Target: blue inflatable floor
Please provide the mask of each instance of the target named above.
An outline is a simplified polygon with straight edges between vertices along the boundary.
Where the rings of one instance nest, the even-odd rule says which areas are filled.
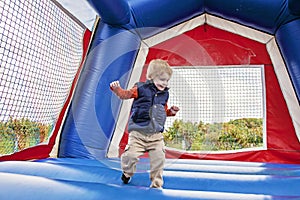
[[[138,172],[134,176],[128,185],[124,185],[120,180],[121,172],[119,159],[114,159],[94,160],[62,158],[33,161],[12,161],[0,162],[0,199],[6,199],[57,200],[81,199],[79,200],[102,199],[108,200],[113,199],[147,199],[151,200],[158,199],[234,199],[300,199],[300,165],[276,164],[223,161],[191,160],[167,160],[165,167],[164,176],[165,184],[162,190],[149,188],[150,183],[149,178],[149,163],[148,159],[142,159],[139,163],[137,168]]]

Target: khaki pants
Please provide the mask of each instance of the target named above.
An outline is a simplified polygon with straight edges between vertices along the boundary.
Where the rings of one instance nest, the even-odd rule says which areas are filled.
[[[129,135],[129,140],[124,152],[121,157],[121,161],[122,169],[126,177],[132,177],[136,170],[136,165],[139,160],[139,156],[143,155],[147,151],[149,156],[150,162],[150,179],[152,183],[150,187],[158,188],[162,187],[163,183],[163,171],[165,159],[164,142],[162,133],[157,133],[149,135],[143,134],[136,131],[132,131]]]

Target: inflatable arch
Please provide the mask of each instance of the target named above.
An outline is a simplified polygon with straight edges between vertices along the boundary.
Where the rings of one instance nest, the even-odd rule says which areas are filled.
[[[133,83],[139,79],[143,66],[151,59],[160,57],[168,60],[171,65],[187,66],[232,65],[251,64],[264,65],[266,76],[266,110],[267,122],[266,139],[267,143],[265,149],[246,152],[217,154],[185,153],[167,152],[170,157],[237,160],[244,161],[277,162],[297,163],[299,156],[299,136],[300,132],[299,119],[299,72],[297,50],[299,46],[299,13],[297,1],[259,1],[247,2],[233,1],[229,4],[221,1],[208,1],[190,0],[174,4],[170,1],[159,2],[154,0],[124,1],[115,2],[105,1],[90,1],[101,17],[94,34],[92,43],[62,132],[59,157],[80,157],[96,159],[112,156],[118,156],[119,146],[126,124],[130,103],[124,103],[121,110],[121,101],[113,96],[108,86],[111,81],[119,79],[124,87],[131,87]],[[204,49],[204,43],[194,41],[208,40],[212,38],[231,42],[241,47],[249,49],[253,55],[245,55],[229,47],[224,51],[217,52],[223,44],[213,43],[207,45],[215,45],[215,50]],[[191,45],[183,47],[185,42]],[[196,49],[203,48],[201,51]]]
[[[70,94],[70,104],[64,107],[59,121],[62,125],[55,130],[54,137],[61,130],[61,135],[57,139],[58,151],[57,158],[48,158],[53,148],[55,137],[51,138],[49,144],[40,146],[1,159],[10,161],[0,162],[0,199],[111,199],[115,198],[132,199],[277,199],[300,198],[299,188],[300,178],[299,170],[300,146],[300,55],[300,2],[296,0],[254,0],[250,1],[192,0],[179,1],[167,0],[88,0],[101,17],[95,23],[92,36],[86,33],[84,39],[92,37],[83,67],[76,79],[77,83],[74,93]],[[119,80],[123,87],[131,87],[133,83],[143,78],[144,68],[153,57],[167,59],[171,66],[262,65],[265,72],[266,94],[266,143],[262,149],[237,152],[213,153],[167,151],[167,161],[164,174],[165,181],[164,190],[148,189],[149,181],[147,172],[148,160],[142,159],[133,180],[127,185],[122,184],[120,180],[121,171],[118,156],[126,141],[126,123],[131,102],[122,102],[112,94],[109,88],[110,81]],[[34,151],[37,156],[28,155]],[[35,159],[31,161],[12,161]],[[208,49],[206,45],[214,48]]]

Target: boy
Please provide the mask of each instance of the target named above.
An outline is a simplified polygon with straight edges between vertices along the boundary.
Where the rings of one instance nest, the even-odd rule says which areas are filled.
[[[167,103],[169,96],[168,87],[168,82],[172,74],[172,70],[166,61],[158,59],[150,61],[147,73],[147,82],[139,82],[134,85],[134,87],[128,90],[123,90],[120,86],[119,81],[115,81],[110,84],[111,90],[121,99],[127,99],[134,98],[133,105],[132,105],[130,118],[128,123],[129,139],[124,152],[121,157],[121,164],[123,172],[121,179],[126,185],[135,172],[137,163],[140,156],[147,152],[148,152],[150,161],[150,170],[151,188],[162,188],[163,182],[163,169],[165,160],[164,143],[162,134],[167,116],[175,116],[179,109],[177,106],[172,106],[169,110]]]

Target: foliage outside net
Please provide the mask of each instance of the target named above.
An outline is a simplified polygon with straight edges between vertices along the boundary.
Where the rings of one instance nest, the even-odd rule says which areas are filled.
[[[15,0],[0,0],[0,7],[0,105],[0,154],[9,154],[40,143],[47,141],[55,123],[68,95],[73,80],[80,65],[82,54],[82,39],[85,28],[66,13],[53,1],[45,0],[36,1],[34,0],[23,1]]]
[[[180,107],[180,110],[175,117],[168,117],[166,124],[166,130],[164,134],[166,145],[170,147],[185,150],[202,150],[206,151],[229,150],[234,150],[246,148],[263,147],[264,115],[264,89],[263,66],[219,66],[217,67],[173,67],[173,75],[169,83],[170,93],[169,105],[176,105]]]

